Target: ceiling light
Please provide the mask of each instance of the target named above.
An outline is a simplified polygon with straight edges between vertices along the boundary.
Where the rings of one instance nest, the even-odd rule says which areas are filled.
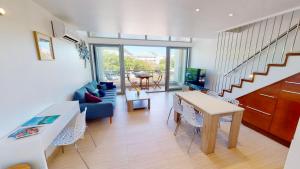
[[[233,15],[233,13],[229,13],[228,16],[232,17]]]
[[[0,16],[5,15],[6,12],[5,11],[3,8],[0,8]]]
[[[201,10],[198,8],[196,8],[195,11],[198,12]]]

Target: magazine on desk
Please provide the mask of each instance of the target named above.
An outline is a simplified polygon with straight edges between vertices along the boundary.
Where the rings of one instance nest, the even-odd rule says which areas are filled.
[[[33,127],[38,126],[42,126],[46,124],[51,124],[61,115],[51,115],[53,116],[48,116],[34,117],[23,124],[22,123],[22,127],[29,127],[29,126]]]
[[[40,130],[40,128],[44,125],[51,124],[61,115],[51,115],[53,116],[48,116],[34,117],[26,122],[16,129],[13,133],[8,136],[10,138],[18,139],[28,137],[34,135],[39,134]]]

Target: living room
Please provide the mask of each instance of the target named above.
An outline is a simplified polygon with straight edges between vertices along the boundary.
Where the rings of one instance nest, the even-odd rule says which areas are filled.
[[[146,1],[97,1],[19,0],[0,0],[0,65],[1,86],[3,95],[1,99],[0,140],[0,168],[9,169],[40,169],[147,168],[151,169],[166,168],[213,168],[217,169],[242,168],[295,169],[298,165],[300,131],[298,121],[300,115],[299,90],[300,78],[299,73],[300,29],[300,3],[296,0],[270,0],[247,2],[234,1],[226,2],[190,1],[155,1],[150,3]],[[39,123],[35,120],[43,118]]]

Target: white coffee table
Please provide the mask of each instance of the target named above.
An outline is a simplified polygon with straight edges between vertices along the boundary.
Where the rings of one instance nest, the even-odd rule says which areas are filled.
[[[142,90],[138,96],[137,91],[131,91],[127,90],[125,93],[126,99],[127,104],[128,112],[133,111],[133,110],[139,108],[143,108],[140,106],[134,106],[137,105],[142,105],[140,104],[134,104],[136,103],[140,103],[144,101],[144,100],[148,100],[148,105],[143,107],[146,108],[150,109],[150,98],[148,94],[144,91]]]

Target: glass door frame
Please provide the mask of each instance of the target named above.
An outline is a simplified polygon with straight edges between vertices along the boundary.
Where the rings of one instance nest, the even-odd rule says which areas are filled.
[[[171,56],[171,50],[174,49],[186,49],[186,56],[185,71],[186,71],[187,68],[190,67],[190,61],[191,47],[166,47],[167,51],[166,49],[167,54],[166,57],[167,55],[166,62],[166,77],[165,79],[166,83],[165,87],[165,91],[170,91],[179,90],[175,88],[176,89],[170,89],[169,83],[170,81],[170,72]],[[183,73],[185,74],[185,72]]]
[[[117,93],[120,94],[125,94],[126,87],[125,82],[125,72],[124,53],[124,46],[126,46],[127,45],[119,44],[89,44],[92,46],[93,58],[93,69],[95,70],[90,70],[95,72],[95,81],[96,79],[99,83],[98,74],[98,72],[99,70],[97,66],[97,59],[96,48],[99,47],[115,47],[119,49],[119,53],[120,73],[120,87],[121,91]],[[191,47],[180,47],[162,46],[158,46],[161,47],[165,47],[166,49],[166,63],[165,67],[166,71],[165,76],[165,90],[163,91],[152,91],[155,92],[164,92],[177,90],[179,89],[170,89],[169,85],[170,77],[169,78],[170,72],[171,50],[174,49],[186,49],[186,57],[185,71],[190,65],[190,63]],[[144,45],[129,45],[132,46],[146,46]],[[154,45],[149,45],[150,47]]]
[[[119,55],[120,73],[120,87],[121,91],[117,93],[120,94],[124,94],[125,92],[125,75],[124,58],[124,52],[123,45],[113,44],[92,44],[94,58],[94,63],[95,79],[96,81],[100,82],[100,80],[98,74],[99,69],[98,68],[97,64],[98,60],[97,59],[96,48],[99,47],[111,47],[118,48],[119,50]]]

